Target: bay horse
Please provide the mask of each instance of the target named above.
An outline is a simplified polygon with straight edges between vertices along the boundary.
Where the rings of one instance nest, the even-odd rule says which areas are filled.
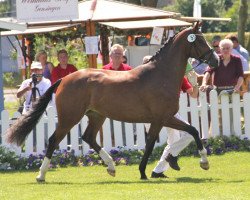
[[[194,127],[179,120],[174,117],[178,110],[179,104],[179,93],[188,58],[191,57],[206,62],[212,67],[218,67],[218,57],[209,46],[202,34],[198,29],[199,24],[197,22],[194,26],[183,30],[163,45],[163,47],[150,59],[148,63],[141,65],[129,71],[116,71],[96,69],[91,68],[77,71],[69,75],[58,81],[48,89],[46,93],[37,101],[32,110],[25,115],[21,116],[7,131],[7,142],[21,145],[25,139],[40,119],[52,97],[53,92],[57,87],[56,96],[56,106],[58,114],[58,125],[55,131],[49,139],[49,143],[46,154],[37,177],[37,182],[45,181],[45,176],[48,169],[52,155],[55,149],[71,128],[81,120],[85,114],[88,118],[88,126],[81,138],[94,149],[104,161],[107,166],[107,170],[110,175],[115,176],[115,169],[113,161],[110,155],[96,143],[96,136],[106,117],[116,120],[134,123],[149,123],[151,124],[147,137],[145,151],[141,162],[139,168],[141,179],[147,179],[145,172],[148,160],[156,141],[163,126],[188,132],[194,137],[198,149],[201,156],[200,165],[204,170],[209,168],[206,149],[204,148],[198,132]]]

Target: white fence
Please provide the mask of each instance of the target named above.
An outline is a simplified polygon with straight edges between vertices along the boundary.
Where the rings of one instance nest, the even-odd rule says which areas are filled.
[[[224,135],[228,136],[232,134],[242,137],[250,138],[250,93],[245,93],[241,100],[239,94],[223,95],[218,98],[216,91],[210,91],[210,105],[207,101],[206,93],[200,93],[199,98],[197,99],[190,98],[189,102],[186,94],[181,94],[180,101],[180,113],[183,118],[188,121],[201,132],[201,136],[204,140],[209,137],[213,137],[219,135]],[[117,121],[113,121],[113,129],[111,126],[110,120],[106,119],[101,131],[103,136],[102,138],[99,131],[97,138],[98,143],[107,150],[120,146],[125,146],[131,149],[143,149],[145,146],[145,129],[143,124],[138,124],[124,123]],[[48,138],[52,135],[56,127],[57,119],[55,115],[55,109],[52,107],[48,109],[47,116],[43,116],[37,125],[35,130],[28,136],[22,149],[13,145],[10,146],[18,153],[23,153],[26,155],[33,153],[42,153],[45,149],[48,142]],[[62,142],[58,145],[60,149],[74,149],[77,155],[87,153],[90,147],[80,139],[81,134],[86,128],[88,121],[86,115],[80,122],[80,123],[72,128],[71,134],[64,138]],[[5,143],[4,134],[7,129],[14,120],[11,120],[7,111],[3,111],[1,114],[1,142],[0,144],[9,146]],[[158,141],[157,141],[156,146],[166,143],[167,137],[167,128],[162,128]],[[16,112],[12,118],[18,118],[21,114]]]

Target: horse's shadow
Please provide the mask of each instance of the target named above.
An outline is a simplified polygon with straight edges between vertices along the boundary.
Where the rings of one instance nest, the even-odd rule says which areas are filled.
[[[178,177],[180,178],[176,178],[176,182],[185,183],[204,183],[208,182],[212,183],[211,182],[215,183],[219,181],[221,179],[209,178],[199,178],[183,177]]]
[[[145,180],[131,181],[120,181],[122,180],[114,181],[107,181],[89,182],[80,183],[78,182],[56,182],[58,181],[52,182],[44,182],[40,184],[57,185],[97,185],[116,184],[166,184],[187,183],[208,183],[206,182],[212,183],[216,183],[220,181],[220,179],[208,178],[197,178],[185,177],[181,177],[179,178],[174,179],[176,180],[162,179],[156,179],[158,180],[152,179]],[[32,185],[34,184],[38,184],[35,182],[31,183],[27,183]]]

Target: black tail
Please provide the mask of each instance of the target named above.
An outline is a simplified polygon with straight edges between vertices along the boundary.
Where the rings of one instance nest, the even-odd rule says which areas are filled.
[[[37,124],[45,110],[48,104],[52,98],[52,95],[54,91],[59,85],[61,83],[61,79],[60,79],[49,88],[45,93],[45,94],[40,97],[37,102],[33,105],[33,109],[28,112],[27,114],[23,115],[7,130],[6,135],[6,141],[9,143],[15,143],[19,146],[23,143],[28,135],[32,130],[36,124]]]

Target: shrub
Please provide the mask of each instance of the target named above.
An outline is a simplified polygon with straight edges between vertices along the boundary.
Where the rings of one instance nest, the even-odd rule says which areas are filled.
[[[0,145],[0,170],[26,170],[37,169],[41,166],[45,153],[37,155],[32,154],[27,157],[18,156],[12,151]],[[86,155],[80,156],[76,156],[74,150],[69,151],[65,150],[57,150],[55,151],[51,160],[50,168],[64,167],[71,166],[84,166],[103,165],[104,163],[97,153],[91,149]],[[223,136],[218,136],[220,137],[211,138],[204,142],[209,155],[213,154],[220,155],[232,151],[250,151],[250,141],[247,137],[242,140],[238,137],[234,136],[229,137]],[[125,147],[117,147],[116,149],[112,149],[110,153],[116,165],[125,165],[138,164],[141,160],[145,150],[132,150]],[[195,142],[191,142],[189,146],[182,151],[180,155],[183,156],[198,156],[198,153]],[[159,159],[165,147],[165,145],[154,149],[152,154],[149,159],[149,163]]]
[[[3,83],[4,87],[15,87],[22,82],[20,74],[16,72],[17,73],[13,72],[5,72],[7,73],[3,73]]]

